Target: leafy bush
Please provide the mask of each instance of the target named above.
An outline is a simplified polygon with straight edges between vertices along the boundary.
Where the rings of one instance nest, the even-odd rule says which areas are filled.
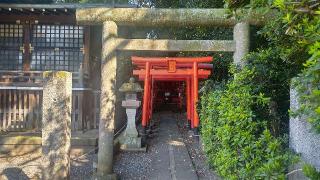
[[[306,175],[306,177],[310,178],[312,180],[319,180],[320,178],[320,172],[317,171],[316,168],[309,164],[305,164],[302,169],[304,174]]]
[[[294,160],[286,148],[288,128],[289,92],[290,80],[302,71],[296,84],[300,94],[302,105],[299,112],[307,115],[317,131],[320,132],[320,46],[320,4],[315,1],[304,1],[276,0],[272,1],[264,0],[242,1],[224,0],[232,11],[240,7],[251,8],[262,7],[277,8],[278,11],[274,19],[268,22],[259,32],[267,41],[262,47],[246,57],[247,63],[244,69],[234,74],[234,78],[226,82],[206,83],[215,85],[206,88],[207,92],[203,95],[201,102],[200,117],[202,122],[202,135],[205,146],[205,150],[209,157],[210,164],[214,166],[220,175],[229,179],[285,179],[286,167]],[[315,168],[309,167],[306,171],[310,172]]]
[[[203,125],[201,131],[205,149],[210,163],[214,166],[220,175],[228,179],[285,179],[286,166],[291,162],[291,155],[283,147],[283,140],[279,138],[275,138],[270,132],[267,127],[267,120],[257,118],[256,114],[252,110],[254,106],[266,107],[270,100],[262,94],[254,94],[254,87],[250,82],[258,75],[254,69],[245,68],[240,72],[234,74],[234,78],[226,83],[222,83],[216,86],[213,90],[202,96],[200,117]]]
[[[312,2],[301,2],[286,7],[280,6],[281,10],[285,11],[287,16],[283,19],[288,25],[287,31],[294,37],[298,39],[297,43],[301,47],[306,47],[308,51],[309,55],[304,65],[304,69],[299,75],[295,83],[293,84],[297,87],[299,95],[301,107],[297,113],[306,115],[308,117],[308,121],[312,124],[316,132],[320,133],[320,66],[320,4],[316,3],[312,4]],[[296,10],[304,9],[308,8],[307,11],[300,12]]]

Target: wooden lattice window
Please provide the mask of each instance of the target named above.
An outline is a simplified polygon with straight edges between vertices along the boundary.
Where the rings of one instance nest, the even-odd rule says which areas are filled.
[[[30,70],[62,70],[74,72],[78,71],[82,62],[84,57],[82,49],[84,45],[84,32],[83,27],[79,26],[69,25],[34,25],[32,29],[32,34],[31,43],[34,50],[31,54],[31,63]]]
[[[22,70],[23,64],[23,51],[22,53],[21,48],[23,45],[23,38],[24,40],[23,31],[23,27],[22,25],[14,24],[0,24],[0,70]]]

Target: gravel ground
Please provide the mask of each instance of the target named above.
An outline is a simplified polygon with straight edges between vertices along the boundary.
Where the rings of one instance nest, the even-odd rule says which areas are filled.
[[[207,159],[198,141],[193,137],[192,136],[190,132],[186,127],[186,119],[184,114],[176,114],[178,121],[178,127],[181,134],[188,150],[190,156],[192,160],[199,179],[202,180],[206,179],[215,180],[221,179],[210,169],[208,164],[207,163]]]
[[[0,157],[0,180],[22,180],[37,179],[41,179],[41,164],[43,160],[40,154],[32,153],[34,154],[30,154],[21,156],[9,157]],[[96,154],[92,153],[77,159],[73,158],[71,162],[71,171],[70,178],[76,180],[87,180],[91,177],[93,170],[92,164],[94,159],[96,158]]]
[[[137,152],[139,153],[129,152],[121,152],[116,156],[114,170],[119,175],[120,179],[130,180],[131,179],[148,179],[148,178],[154,169],[152,169],[152,163],[157,163],[152,161],[158,152],[157,149],[161,148],[162,144],[157,141],[158,137],[156,135],[153,139],[149,139],[148,146],[148,151],[145,153]],[[199,142],[196,142],[192,136],[190,136],[188,131],[185,127],[185,120],[184,116],[176,113],[171,115],[175,116],[178,120],[178,127],[186,145],[199,179],[201,180],[206,179],[214,180],[219,179],[217,175],[211,170],[206,162],[207,162],[206,158],[202,150],[199,145]]]
[[[119,152],[116,156],[115,158],[114,171],[118,176],[120,179],[127,180],[135,180],[139,179],[143,180],[147,180],[150,176],[153,170],[152,167],[153,160],[158,152],[157,150],[160,145],[161,147],[161,144],[157,143],[157,136],[154,137],[149,139],[148,140],[148,147],[147,152]]]
[[[140,152],[122,152],[117,155],[115,160],[114,171],[118,176],[121,179],[126,179],[130,180],[139,179],[148,179],[149,175],[151,172],[152,154],[150,151],[146,153]]]
[[[40,179],[41,170],[40,166],[42,159],[40,155],[38,154],[28,154],[28,155],[9,157],[1,157],[0,160],[0,170],[1,174],[0,175],[0,179],[7,179],[12,180],[17,179],[21,180],[30,179]]]
[[[155,169],[153,169],[154,160],[158,153],[158,150],[162,148],[163,144],[157,143],[158,136],[148,139],[148,149],[146,153],[142,152],[121,152],[115,156],[114,172],[118,174],[119,178],[124,180],[139,179],[143,180],[148,178]],[[29,155],[10,157],[0,157],[0,179],[6,180],[7,179],[11,180],[40,179],[41,177],[41,167],[42,157],[38,154],[27,154]],[[176,114],[172,114],[179,119],[178,124],[179,130],[183,138],[186,145],[199,179],[210,179],[214,180],[219,178],[211,171],[206,163],[206,158],[198,143],[189,134],[184,124],[185,120],[182,115]],[[87,180],[92,176],[93,170],[92,164],[94,160],[96,161],[98,155],[93,152],[77,158],[72,156],[71,167],[71,179],[80,180]]]

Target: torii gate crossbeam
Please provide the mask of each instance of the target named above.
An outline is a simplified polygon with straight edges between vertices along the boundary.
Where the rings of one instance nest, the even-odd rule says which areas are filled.
[[[212,64],[204,64],[212,62],[212,57],[145,57],[137,57],[133,56],[132,59],[133,65],[135,65],[137,69],[133,70],[133,75],[138,76],[140,80],[144,81],[143,107],[142,120],[142,125],[144,129],[149,125],[152,114],[152,103],[153,101],[151,92],[153,91],[153,81],[184,81],[186,84],[186,98],[187,114],[187,118],[190,123],[192,128],[197,132],[199,125],[199,118],[198,114],[196,110],[196,106],[198,101],[198,83],[199,79],[203,79],[207,78],[211,74]]]

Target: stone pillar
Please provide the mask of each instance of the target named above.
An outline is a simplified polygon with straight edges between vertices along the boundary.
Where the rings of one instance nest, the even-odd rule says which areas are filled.
[[[102,29],[102,50],[101,54],[102,58],[101,67],[101,86],[100,109],[99,136],[98,166],[97,167],[97,179],[114,179],[116,178],[113,172],[113,148],[115,115],[116,95],[116,72],[117,66],[116,47],[117,27],[116,23],[111,21],[107,21],[103,23]]]
[[[44,78],[43,98],[42,119],[42,151],[44,160],[43,165],[42,179],[69,179],[70,163],[71,130],[71,115],[72,81],[72,73],[61,71],[56,72],[44,72],[43,76]]]
[[[303,115],[302,116],[290,117],[289,128],[289,142],[290,148],[301,156],[301,160],[306,163],[310,164],[317,168],[317,170],[320,170],[320,134],[315,133],[312,128],[311,124],[306,120],[309,118]],[[298,101],[299,97],[296,89],[291,85],[290,94],[290,109],[293,111],[297,110],[300,106]],[[290,179],[306,179],[301,171],[297,171],[297,172],[293,174],[288,177]],[[295,166],[295,169],[300,169],[299,164]]]
[[[233,37],[235,44],[234,61],[235,64],[241,66],[242,68],[245,64],[246,63],[242,61],[242,59],[245,55],[249,53],[250,37],[250,27],[248,22],[242,22],[238,23],[234,26]]]

